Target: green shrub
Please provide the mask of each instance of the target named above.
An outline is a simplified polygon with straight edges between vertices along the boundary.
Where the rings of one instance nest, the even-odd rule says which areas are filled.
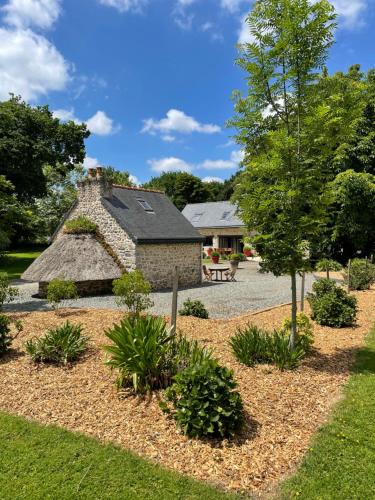
[[[183,307],[179,310],[179,315],[184,316],[192,316],[204,319],[207,319],[209,316],[208,312],[205,307],[203,303],[199,300],[192,300],[189,298],[183,303]]]
[[[117,306],[126,306],[131,314],[136,314],[137,316],[141,312],[153,306],[153,303],[149,296],[151,292],[151,286],[149,282],[145,280],[141,271],[140,270],[137,270],[123,274],[120,278],[113,281],[113,292],[116,297]]]
[[[175,382],[166,392],[166,401],[173,404],[162,403],[161,407],[173,416],[183,433],[190,437],[232,437],[243,422],[243,405],[240,394],[235,390],[236,384],[233,379],[232,371],[219,365],[216,360],[207,359],[202,362],[191,366],[176,375]]]
[[[48,331],[44,336],[37,339],[27,341],[25,347],[27,352],[31,357],[34,362],[38,362],[61,363],[65,364],[77,360],[83,353],[87,349],[88,341],[87,337],[82,336],[82,325],[74,325],[67,321],[66,323]]]
[[[240,362],[248,366],[253,366],[257,363],[268,362],[270,361],[270,355],[268,351],[269,341],[269,335],[263,330],[254,325],[248,324],[245,330],[238,329],[234,336],[230,339],[229,344],[236,359]]]
[[[242,253],[239,253],[240,261],[243,262],[247,261],[247,257]]]
[[[65,300],[76,299],[78,298],[77,288],[75,283],[70,280],[65,280],[61,278],[55,278],[48,283],[47,290],[47,300],[51,305],[53,309],[57,309]]]
[[[280,370],[289,369],[294,369],[299,365],[302,359],[310,349],[313,341],[312,337],[309,333],[304,334],[300,331],[297,337],[294,348],[290,349],[289,345],[290,331],[284,328],[279,331],[275,331],[271,333],[261,329],[254,325],[249,324],[245,330],[238,329],[234,336],[230,339],[229,344],[236,359],[240,362],[248,366],[253,366],[259,363],[274,363]]]
[[[8,303],[11,302],[18,296],[19,292],[17,288],[13,287],[10,285],[10,281],[7,273],[2,273],[1,271],[0,276],[0,311],[2,310],[4,303]]]
[[[216,251],[212,251],[211,256],[212,257],[220,257],[220,253]]]
[[[97,224],[93,222],[85,216],[81,215],[73,219],[66,221],[64,225],[64,233],[71,234],[95,234],[97,231]]]
[[[21,321],[17,320],[18,321],[13,321],[7,316],[3,314],[0,314],[0,357],[2,357],[10,348],[13,341],[17,336],[23,329]],[[11,334],[11,324],[14,323],[17,333],[14,335]]]
[[[131,316],[123,319],[119,325],[114,325],[112,329],[104,333],[114,344],[102,347],[110,356],[105,364],[119,371],[116,384],[118,388],[132,386],[135,392],[143,393],[150,392],[154,389],[165,388],[170,384],[173,376],[179,371],[193,362],[199,362],[203,359],[211,356],[210,352],[200,347],[197,342],[190,342],[183,337],[171,334],[171,330],[167,328],[164,318],[149,316]]]
[[[375,265],[370,263],[367,259],[353,259],[351,262],[349,280],[350,278],[349,288],[352,290],[368,290],[375,282]],[[344,273],[344,282],[348,285],[348,270],[346,269]]]
[[[202,259],[206,259],[207,258],[207,254],[204,252],[202,252]]]
[[[296,343],[303,347],[306,353],[310,351],[314,343],[313,326],[308,316],[303,313],[297,313],[297,336]],[[282,331],[287,335],[291,334],[292,322],[290,318],[286,318],[283,322],[282,327]]]
[[[323,279],[314,283],[312,288],[313,292],[307,295],[307,299],[310,305],[312,312],[311,317],[319,324],[323,326],[338,327],[352,326],[356,322],[357,306],[357,299],[349,294],[342,288],[337,286],[335,282],[331,280]]]

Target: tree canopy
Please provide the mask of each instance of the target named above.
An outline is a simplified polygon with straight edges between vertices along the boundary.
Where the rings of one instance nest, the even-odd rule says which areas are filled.
[[[77,124],[72,121],[61,123],[59,119],[55,118],[47,106],[40,106],[32,107],[18,97],[12,96],[9,100],[0,102],[0,175],[4,176],[13,184],[15,192],[20,200],[29,200],[36,197],[41,197],[47,195],[47,179],[44,173],[44,167],[48,165],[63,175],[74,169],[74,165],[83,162],[85,155],[85,148],[84,141],[90,134],[85,124]]]

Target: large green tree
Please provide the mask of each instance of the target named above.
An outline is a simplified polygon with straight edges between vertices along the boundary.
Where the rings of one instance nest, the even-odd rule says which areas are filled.
[[[33,198],[42,197],[47,194],[47,179],[44,173],[44,168],[47,164],[63,175],[74,169],[74,165],[83,162],[85,155],[84,139],[90,135],[85,124],[77,124],[72,121],[63,124],[54,116],[47,106],[39,106],[33,107],[21,100],[21,98],[12,96],[9,100],[0,102],[0,175],[4,175],[14,186],[15,192],[20,200],[29,200]]]
[[[151,178],[143,187],[163,190],[180,211],[189,203],[195,203],[204,202],[208,199],[209,195],[207,188],[200,178],[185,172],[163,172],[160,176]]]
[[[257,250],[262,258],[262,268],[277,275],[288,273],[291,277],[292,299],[292,327],[289,346],[294,346],[296,331],[297,297],[296,288],[296,274],[306,268],[306,255],[310,244],[318,238],[325,219],[324,180],[319,162],[315,162],[310,153],[311,134],[309,124],[316,111],[317,98],[312,89],[326,61],[333,39],[335,13],[329,1],[321,0],[313,3],[308,0],[257,0],[247,19],[248,27],[254,41],[242,46],[238,64],[246,73],[248,85],[248,95],[244,97],[236,93],[236,114],[232,122],[238,131],[236,139],[245,151],[245,170],[235,192],[241,215],[249,230],[255,230],[258,234],[254,241]]]

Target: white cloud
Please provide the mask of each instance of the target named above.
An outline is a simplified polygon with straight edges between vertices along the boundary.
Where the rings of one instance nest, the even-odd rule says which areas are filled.
[[[123,13],[128,11],[137,12],[137,13],[141,12],[143,7],[148,3],[148,0],[100,0],[100,3],[103,5],[116,8],[119,11]]]
[[[5,14],[4,19],[6,23],[17,28],[27,28],[31,26],[35,26],[44,29],[50,28],[55,22],[61,13],[60,0],[9,0],[2,9]]]
[[[113,120],[107,116],[105,112],[101,111],[97,111],[92,117],[87,120],[87,126],[90,131],[94,134],[104,136],[113,134],[119,131],[119,126],[114,125]]]
[[[65,109],[58,109],[53,111],[53,113],[54,117],[64,122],[69,121],[71,120],[76,122],[80,122],[75,116],[74,110],[75,109],[71,108],[69,110]]]
[[[233,13],[234,12],[238,11],[238,10],[240,6],[243,2],[243,0],[220,0],[221,7],[228,10]]]
[[[194,118],[185,114],[183,111],[172,109],[167,112],[166,117],[158,121],[151,118],[144,120],[144,125],[142,131],[143,133],[148,132],[146,133],[154,134],[158,132],[169,135],[172,132],[177,132],[187,134],[194,132],[210,134],[220,132],[221,128],[217,125],[211,124],[204,124],[200,123]]]
[[[69,80],[69,65],[58,51],[47,39],[28,30],[11,30],[0,28],[0,100],[8,97],[10,92],[21,95],[26,100],[32,100],[51,91],[63,90]]]
[[[175,137],[171,135],[167,134],[166,135],[162,135],[161,138],[164,142],[173,142],[175,141]]]
[[[202,181],[208,183],[215,182],[224,183],[224,180],[222,178],[210,176],[209,176],[202,178]]]
[[[131,182],[137,186],[141,185],[140,184],[140,183],[139,179],[135,176],[130,174],[129,177],[130,182]]]
[[[237,168],[239,164],[243,159],[244,155],[242,151],[232,151],[230,159],[226,160],[221,159],[215,160],[208,159],[199,164],[199,168],[210,170],[217,170],[230,169]]]
[[[346,28],[350,28],[354,26],[360,25],[364,23],[363,15],[368,5],[367,0],[331,0],[331,2],[334,6],[338,14],[342,20],[342,26]]]
[[[252,43],[256,40],[255,39],[250,31],[248,24],[246,21],[248,14],[244,14],[241,18],[240,23],[240,27],[238,31],[238,42],[239,44]]]
[[[167,172],[176,172],[178,171],[191,172],[194,167],[183,160],[175,157],[165,157],[167,158],[156,159],[152,159],[148,161],[148,163],[153,171],[158,173]]]
[[[91,168],[93,168],[99,165],[97,158],[89,157],[91,156],[86,156],[83,163],[83,167],[86,169]]]

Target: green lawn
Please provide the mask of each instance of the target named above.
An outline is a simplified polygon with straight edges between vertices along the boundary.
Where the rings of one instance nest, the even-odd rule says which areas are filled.
[[[38,499],[54,499],[58,500],[87,499],[203,499],[208,500],[233,499],[238,497],[224,493],[209,486],[161,468],[127,451],[111,445],[106,446],[93,439],[55,427],[47,427],[32,423],[24,419],[0,413],[0,496],[1,500]]]
[[[40,255],[43,250],[43,247],[36,247],[32,248],[17,250],[12,250],[6,253],[4,258],[0,262],[0,272],[7,272],[10,279],[19,279],[21,275],[34,260]]]
[[[339,404],[330,422],[322,428],[316,437],[302,465],[297,474],[285,483],[282,488],[281,498],[286,499],[298,497],[302,499],[347,500],[359,499],[363,500],[375,498],[375,326],[367,340],[366,347],[359,352],[354,372],[346,389],[344,400]]]

